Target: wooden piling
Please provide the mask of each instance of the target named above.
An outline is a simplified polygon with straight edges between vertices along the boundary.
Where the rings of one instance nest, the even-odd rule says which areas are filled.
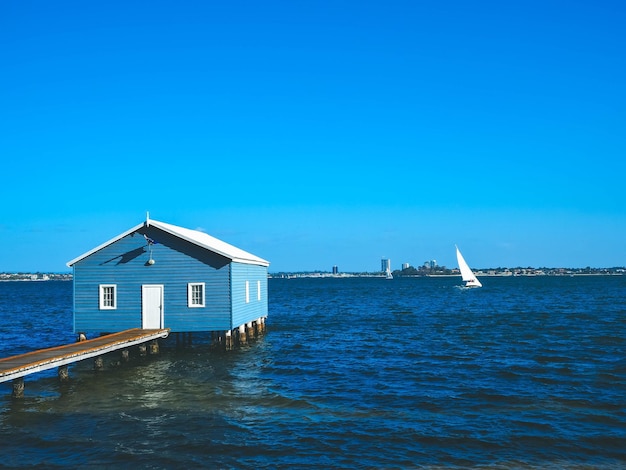
[[[159,345],[158,340],[154,340],[149,343],[149,354],[151,355],[155,355],[159,353]]]
[[[246,345],[247,343],[246,328],[245,324],[239,326],[238,331],[238,341],[240,346],[242,345]]]
[[[58,377],[59,381],[63,383],[69,381],[69,369],[68,365],[63,365],[58,368]]]
[[[20,377],[15,379],[12,382],[12,397],[15,398],[22,398],[24,395],[24,377]]]
[[[93,367],[95,371],[98,371],[103,369],[104,368],[104,364],[103,357],[102,356],[98,356],[94,358],[94,365]]]
[[[128,362],[130,357],[130,351],[127,349],[125,349],[121,351],[121,362]]]
[[[211,334],[211,348],[214,350],[224,350],[225,347],[224,342],[224,337],[223,332],[219,331],[213,331]]]
[[[233,340],[232,331],[230,330],[226,330],[225,335],[225,347],[226,351],[228,351],[233,350],[234,346],[233,344]]]
[[[144,344],[140,344],[138,347],[140,356],[146,356],[147,352],[147,346]]]

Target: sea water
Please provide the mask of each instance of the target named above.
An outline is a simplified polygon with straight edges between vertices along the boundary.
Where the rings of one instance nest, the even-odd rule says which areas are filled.
[[[246,347],[229,353],[212,351],[200,335],[189,348],[177,348],[172,335],[163,346],[160,355],[134,359],[119,366],[111,354],[105,370],[95,373],[89,360],[70,367],[70,384],[58,384],[55,370],[27,377],[24,399],[11,399],[11,383],[0,384],[0,467],[81,468],[304,468],[574,468],[626,468],[626,277],[618,276],[536,277],[485,277],[481,289],[460,289],[460,278],[375,279],[371,278],[270,279],[267,334]],[[72,329],[72,282],[0,282],[0,357],[75,341]]]

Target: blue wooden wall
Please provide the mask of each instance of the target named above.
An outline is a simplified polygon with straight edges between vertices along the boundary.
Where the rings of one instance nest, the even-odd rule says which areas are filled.
[[[231,279],[233,328],[246,323],[250,322],[267,315],[268,309],[267,274],[267,268],[262,266],[234,263],[231,266]],[[248,295],[246,298],[246,282],[248,282]],[[260,299],[258,290],[260,286]]]
[[[235,263],[229,259],[152,227],[143,228],[139,231],[127,236],[77,262],[74,266],[74,330],[94,333],[119,331],[131,328],[140,328],[142,324],[142,311],[141,286],[145,284],[159,284],[164,286],[164,327],[171,328],[172,332],[219,331],[235,328],[242,324],[267,315],[267,267]],[[99,284],[115,284],[117,288],[117,308],[113,310],[99,310]],[[187,285],[191,282],[205,282],[205,307],[188,308]],[[154,265],[148,265],[149,251],[143,232],[157,243],[151,246]],[[245,281],[249,282],[249,302],[245,301]],[[261,285],[261,301],[257,296],[257,280]]]

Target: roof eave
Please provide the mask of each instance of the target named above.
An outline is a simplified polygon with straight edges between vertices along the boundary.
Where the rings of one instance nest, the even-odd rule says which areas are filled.
[[[218,249],[213,246],[206,245],[186,236],[178,231],[171,231],[168,226],[160,222],[151,220],[148,222],[143,222],[89,251],[66,263],[67,267],[72,267],[74,264],[125,237],[136,232],[140,229],[149,225],[149,223],[156,228],[195,245],[220,255],[234,262],[245,264],[257,265],[267,267],[269,266],[270,262],[253,255],[249,258],[234,256]],[[242,249],[240,252],[245,253]]]
[[[253,258],[251,259],[234,257],[230,254],[221,251],[212,246],[210,246],[200,243],[197,241],[184,236],[183,234],[170,232],[166,228],[161,226],[160,229],[164,230],[173,235],[188,242],[220,255],[234,262],[238,262],[244,264],[248,264],[259,265],[263,266],[268,267],[270,263],[264,259],[258,258]]]
[[[70,261],[65,264],[69,267],[71,267],[78,262],[87,257],[125,237],[135,232],[141,228],[146,224],[142,222],[142,223],[134,227],[106,242]]]
[[[150,220],[152,226],[164,231],[176,237],[224,257],[234,262],[238,262],[244,264],[258,265],[268,267],[270,263],[267,261],[243,250],[233,247],[243,254],[247,254],[251,256],[250,258],[237,256],[219,249],[212,245],[209,245],[191,237],[189,237],[177,230],[171,230],[169,224],[154,220]],[[225,244],[228,244],[220,240],[217,240]],[[186,231],[190,230],[179,227]]]
[[[259,265],[260,266],[268,267],[271,264],[267,261],[262,259],[255,260],[251,260],[238,258],[228,258],[232,260],[231,261],[243,264]]]

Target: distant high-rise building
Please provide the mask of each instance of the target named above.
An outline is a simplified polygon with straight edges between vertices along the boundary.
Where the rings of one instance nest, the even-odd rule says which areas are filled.
[[[410,266],[410,264],[408,263],[403,263],[402,266],[402,270],[408,269]]]
[[[390,259],[384,258],[382,258],[381,261],[381,271],[385,272],[389,270],[390,272],[391,270],[391,264]]]
[[[332,269],[332,273],[336,275],[337,273],[338,275],[338,266],[336,265],[334,265]]]

